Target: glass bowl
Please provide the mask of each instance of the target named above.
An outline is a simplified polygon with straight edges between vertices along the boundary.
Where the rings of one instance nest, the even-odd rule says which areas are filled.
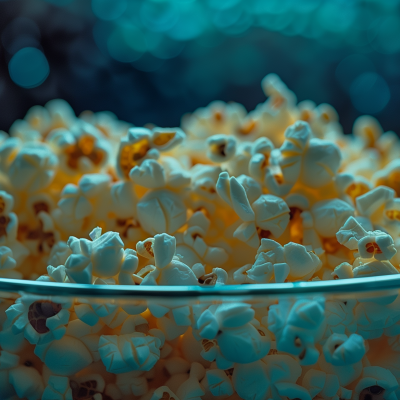
[[[224,399],[266,400],[293,399],[309,400],[314,399],[398,399],[400,376],[400,277],[382,276],[372,278],[260,285],[236,285],[209,287],[143,286],[111,286],[51,283],[5,279],[0,279],[0,347],[0,399],[115,400],[136,399],[169,400]]]

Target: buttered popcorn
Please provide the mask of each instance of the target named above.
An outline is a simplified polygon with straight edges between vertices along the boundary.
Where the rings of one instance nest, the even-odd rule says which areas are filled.
[[[395,290],[379,296],[356,293],[351,296],[281,296],[214,298],[208,288],[247,284],[269,285],[277,283],[301,286],[303,282],[373,277],[400,274],[400,139],[392,132],[384,132],[376,118],[364,115],[355,121],[352,134],[344,135],[336,111],[327,104],[316,105],[309,101],[299,102],[278,76],[270,74],[261,82],[268,99],[248,113],[239,103],[214,102],[183,117],[181,128],[135,127],[116,118],[113,114],[85,112],[77,117],[67,103],[57,99],[29,110],[25,118],[13,123],[8,136],[0,133],[0,278],[37,280],[49,284],[85,284],[87,288],[122,285],[132,292],[132,299],[80,297],[1,292],[0,310],[0,400],[30,399],[59,400],[289,400],[400,400],[400,298]],[[135,287],[169,286],[172,296],[165,298],[135,298]],[[211,295],[191,300],[174,296],[174,289],[194,288]]]

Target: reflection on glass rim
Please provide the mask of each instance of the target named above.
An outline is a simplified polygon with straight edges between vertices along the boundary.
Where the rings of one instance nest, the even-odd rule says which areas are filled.
[[[277,295],[303,295],[319,293],[349,293],[400,289],[400,276],[387,275],[367,278],[357,278],[338,280],[306,282],[294,282],[284,283],[229,285],[214,287],[180,286],[158,286],[104,285],[70,284],[0,278],[0,291],[15,292],[19,291],[47,295],[63,295],[103,297],[134,297],[141,298],[176,297],[186,297],[229,296],[254,296]]]

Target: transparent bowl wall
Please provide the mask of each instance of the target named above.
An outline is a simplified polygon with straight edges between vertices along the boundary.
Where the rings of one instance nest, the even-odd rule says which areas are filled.
[[[397,382],[400,378],[400,278],[380,277],[334,281],[257,285],[247,285],[207,288],[189,287],[95,286],[71,284],[66,285],[4,279],[0,279],[0,347],[0,399],[88,399],[101,400],[136,399],[190,400],[199,399],[364,399],[398,399],[400,395]],[[365,354],[360,360],[360,348],[344,341],[354,333],[364,338]],[[211,306],[209,314],[203,312]]]

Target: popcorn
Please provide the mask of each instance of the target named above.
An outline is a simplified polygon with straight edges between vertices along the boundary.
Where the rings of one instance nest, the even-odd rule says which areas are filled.
[[[15,304],[7,310],[7,319],[5,323],[5,328],[12,326],[13,333],[16,334],[23,332],[26,339],[32,344],[44,344],[52,341],[61,339],[64,335],[66,331],[65,325],[69,322],[70,313],[68,310],[70,307],[70,300],[61,298],[51,297],[47,298],[31,295],[25,295],[16,300]]]
[[[183,141],[185,134],[178,128],[155,128],[151,130],[144,128],[130,128],[127,136],[121,139],[120,146],[117,157],[117,162],[116,169],[121,178],[127,179],[132,168],[140,164],[147,159],[153,159],[157,160],[160,156],[160,152],[169,150],[171,149]]]
[[[285,355],[270,355],[261,360],[248,365],[238,364],[234,369],[232,380],[235,389],[240,398],[245,399],[256,399],[271,398],[284,399],[285,397],[311,399],[305,389],[295,383],[301,374],[301,368],[292,357]]]
[[[286,203],[281,199],[272,195],[262,195],[250,205],[244,186],[240,184],[234,176],[229,178],[228,173],[224,172],[220,174],[217,184],[217,191],[221,198],[232,207],[239,217],[243,222],[235,231],[234,236],[245,242],[252,247],[258,247],[260,242],[260,238],[267,237],[272,234],[275,237],[279,237],[285,229],[289,221],[289,209]]]
[[[130,299],[64,295],[62,289],[57,296],[3,291],[0,301],[0,397],[5,399],[118,400],[137,398],[144,400],[247,400],[319,400],[399,398],[400,300],[397,290],[349,293],[336,283],[337,294],[320,296],[298,295],[255,297],[244,286],[239,300],[225,284],[258,284],[273,292],[282,286],[313,288],[313,282],[400,274],[399,138],[392,132],[385,132],[373,117],[363,116],[356,120],[351,135],[344,135],[336,112],[331,106],[307,101],[296,104],[296,96],[272,73],[261,84],[268,99],[248,113],[241,104],[216,102],[183,117],[181,128],[133,127],[107,112],[76,115],[66,103],[59,100],[29,110],[25,118],[12,124],[9,138],[0,132],[0,277],[37,280],[41,287],[84,284],[89,293],[91,286],[123,285],[135,295]],[[143,298],[133,293],[154,285],[167,285],[171,295]],[[190,299],[175,295],[174,286],[190,287],[200,294]],[[227,295],[214,297],[213,286]]]
[[[108,145],[101,132],[91,125],[82,121],[73,126],[69,129],[59,129],[53,130],[46,140],[60,161],[60,168],[64,174],[73,176],[79,173],[93,173],[100,172],[106,164],[108,160]]]
[[[92,241],[84,239],[79,239],[71,236],[67,243],[73,253],[67,259],[65,263],[65,270],[68,277],[71,282],[88,283],[92,283],[92,275],[102,278],[110,278],[118,274],[121,269],[125,271],[135,271],[136,259],[136,253],[130,249],[123,250],[124,245],[117,232],[107,232],[102,235],[101,228],[97,227],[90,234]]]
[[[73,398],[72,390],[70,386],[69,379],[66,377],[50,376],[48,384],[44,390],[42,397],[45,400],[57,399],[62,400],[72,400]]]
[[[317,298],[311,301],[303,300],[299,300],[292,305],[287,301],[282,301],[277,305],[271,305],[268,317],[268,322],[269,330],[274,333],[277,340],[277,349],[298,356],[301,365],[312,365],[318,360],[319,353],[314,344],[315,337],[318,336],[318,331],[323,321],[324,315],[324,302],[322,298]]]
[[[182,227],[186,221],[186,208],[181,198],[179,197],[173,192],[166,189],[157,190],[148,192],[137,204],[137,213],[139,222],[144,230],[151,235],[166,233],[172,234]]]
[[[22,274],[16,271],[11,270],[15,269],[17,264],[15,259],[13,258],[13,254],[12,250],[8,247],[4,246],[0,246],[0,274],[2,277],[20,279],[22,278]]]
[[[151,284],[155,284],[166,285],[170,284],[177,285],[197,285],[197,280],[196,276],[190,268],[185,264],[179,261],[179,258],[175,256],[176,246],[176,242],[175,238],[166,234],[162,234],[154,236],[154,239],[149,239],[144,242],[138,242],[137,247],[137,253],[140,255],[150,259],[154,259],[154,268],[146,275],[141,283],[142,285]]]
[[[7,173],[10,184],[16,191],[25,191],[30,193],[45,189],[50,185],[54,177],[58,162],[57,158],[46,145],[38,143],[28,143],[20,149],[8,168]]]
[[[348,339],[346,335],[334,333],[330,337],[326,342],[323,348],[324,355],[327,362],[337,366],[352,364],[359,362],[364,356],[366,352],[364,341],[362,337],[356,334],[352,334]]]
[[[279,243],[269,239],[261,239],[261,245],[258,250],[255,263],[247,273],[248,277],[254,281],[266,283],[271,281],[274,277],[275,282],[282,283],[290,276],[291,280],[301,278],[306,279],[310,277],[321,267],[322,263],[316,254],[307,250],[304,246],[291,242],[282,247]]]
[[[71,336],[65,335],[60,340],[56,340],[52,342],[37,346],[35,349],[35,353],[54,374],[62,376],[67,376],[72,375],[82,370],[87,367],[93,362],[93,358],[88,349],[82,341]]]
[[[376,395],[383,393],[384,398],[396,397],[390,395],[398,388],[398,384],[392,373],[387,369],[371,366],[363,369],[362,376],[354,390],[354,396],[355,398],[367,395],[370,393]]]
[[[137,370],[148,371],[152,369],[160,356],[161,340],[157,337],[147,336],[143,333],[137,332],[136,333],[119,335],[101,335],[99,343],[99,350],[100,356],[108,372],[117,373],[122,373]]]
[[[208,138],[207,141],[208,148],[207,155],[213,162],[220,163],[228,161],[235,155],[236,149],[236,139],[230,136],[219,134],[221,135],[214,135]]]

